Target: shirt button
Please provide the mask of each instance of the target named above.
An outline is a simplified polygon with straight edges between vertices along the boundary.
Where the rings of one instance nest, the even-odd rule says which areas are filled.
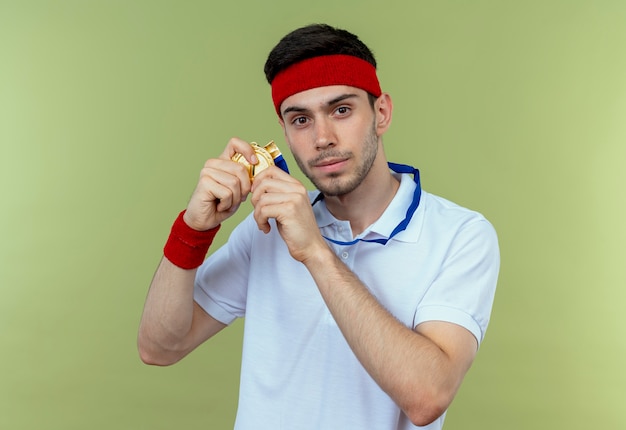
[[[349,255],[349,253],[344,251],[345,252],[342,252],[341,256],[343,259],[347,259]]]

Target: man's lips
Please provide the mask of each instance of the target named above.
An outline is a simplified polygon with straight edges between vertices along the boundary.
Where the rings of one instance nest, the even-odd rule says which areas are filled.
[[[333,158],[331,159],[325,159],[317,162],[313,164],[313,167],[325,167],[345,162],[347,160],[344,158]]]
[[[338,171],[336,170],[342,169],[347,162],[347,158],[328,158],[330,159],[325,159],[317,162],[313,164],[313,167],[320,170],[328,173]]]

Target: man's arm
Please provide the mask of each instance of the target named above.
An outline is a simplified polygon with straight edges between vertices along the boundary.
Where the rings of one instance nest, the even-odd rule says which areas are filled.
[[[174,264],[164,256],[152,280],[145,304],[138,333],[138,348],[141,359],[147,364],[168,365],[177,362],[203,342],[226,326],[207,314],[193,299],[193,294],[196,268],[184,269]],[[186,209],[183,219],[187,227],[199,231],[206,231],[218,226],[235,212],[250,192],[251,186],[247,171],[241,164],[233,162],[230,158],[236,153],[242,153],[251,164],[257,163],[252,147],[246,142],[232,138],[219,158],[208,160],[201,172],[199,181]]]
[[[194,282],[196,270],[185,270],[174,265],[164,256],[155,274],[148,293],[139,329],[138,346],[141,360],[147,364],[164,366],[176,363],[198,346],[226,326],[207,314],[193,299]]]
[[[293,258],[303,263],[311,274],[327,306],[348,343],[363,366],[378,384],[399,406],[415,425],[426,425],[439,417],[450,405],[477,352],[478,341],[469,331],[459,325],[443,322],[425,322],[412,329],[401,323],[381,305],[352,271],[339,260],[319,232],[305,189],[298,181],[275,169],[268,169],[256,177],[252,190],[252,200],[255,210],[254,215],[260,229],[266,233],[271,229],[267,219],[275,218],[277,227]]]
[[[475,337],[463,327],[447,322],[425,322],[412,330],[400,322],[381,306],[351,270],[344,265],[328,247],[324,245],[303,262],[312,275],[330,311],[350,346],[364,367],[378,384],[400,407],[414,424],[423,426],[435,420],[448,408],[473,360],[478,346]]]

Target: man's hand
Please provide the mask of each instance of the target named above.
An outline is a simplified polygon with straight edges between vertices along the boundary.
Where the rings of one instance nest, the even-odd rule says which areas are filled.
[[[252,203],[254,207],[254,217],[260,229],[267,234],[270,230],[269,218],[274,218],[277,223],[279,233],[287,245],[292,257],[298,261],[304,261],[316,253],[320,246],[327,248],[327,244],[321,235],[314,216],[305,186],[299,181],[275,166],[271,166],[256,176],[252,188]]]
[[[236,153],[241,153],[250,164],[257,164],[258,160],[253,149],[249,143],[237,138],[231,138],[221,155],[217,158],[208,160],[201,171],[199,180],[190,200],[184,218],[185,223],[195,230],[204,231],[215,227],[231,216],[246,199],[251,190],[251,183],[247,172],[244,166],[231,160],[232,156]]]
[[[141,358],[146,363],[160,365],[170,365],[181,359],[203,342],[225,327],[225,325],[207,314],[193,299],[194,282],[196,271],[179,268],[164,256],[153,278],[145,304],[138,335],[138,346]],[[250,192],[251,185],[247,170],[244,166],[230,159],[236,153],[241,153],[252,164],[258,163],[253,149],[247,142],[233,137],[228,143],[222,154],[217,158],[208,160],[201,172],[197,186],[190,200],[184,216],[185,223],[195,230],[204,231],[215,227],[234,213]]]

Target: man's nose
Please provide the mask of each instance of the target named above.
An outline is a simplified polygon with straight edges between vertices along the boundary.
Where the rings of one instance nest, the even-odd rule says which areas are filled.
[[[325,118],[320,119],[316,119],[315,124],[315,143],[316,149],[324,149],[328,147],[336,145],[336,138],[333,127],[329,120]]]

